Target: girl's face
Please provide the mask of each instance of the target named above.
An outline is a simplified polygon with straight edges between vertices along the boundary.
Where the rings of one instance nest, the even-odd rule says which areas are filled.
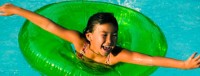
[[[87,39],[90,41],[90,47],[89,47],[91,51],[95,52],[97,54],[104,56],[106,56],[112,51],[116,44],[117,40],[117,31],[116,26],[115,28],[112,24],[108,23],[104,23],[106,24],[96,24],[93,30],[94,30],[93,32],[89,33],[86,34]]]

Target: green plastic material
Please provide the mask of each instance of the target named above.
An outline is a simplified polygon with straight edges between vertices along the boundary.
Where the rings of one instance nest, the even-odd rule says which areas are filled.
[[[164,56],[166,52],[167,48],[167,44],[165,38],[163,34],[157,25],[148,18],[142,14],[132,9],[117,5],[108,3],[98,2],[59,2],[61,3],[56,3],[45,6],[36,11],[38,13],[48,18],[62,26],[62,27],[82,32],[86,24],[89,17],[93,14],[99,12],[112,12],[117,19],[119,24],[118,41],[118,45],[125,48],[145,54],[152,56]],[[19,34],[19,44],[22,52],[27,61],[31,64],[31,66],[37,70],[42,74],[54,76],[99,76],[133,76],[137,75],[142,76],[147,76],[154,72],[157,67],[144,66],[132,64],[125,63],[121,63],[117,65],[111,70],[107,70],[101,69],[101,71],[96,70],[96,72],[92,69],[85,66],[78,60],[74,52],[73,53],[73,48],[69,42],[65,41],[54,35],[46,31],[35,25],[29,21],[26,21],[21,30]]]

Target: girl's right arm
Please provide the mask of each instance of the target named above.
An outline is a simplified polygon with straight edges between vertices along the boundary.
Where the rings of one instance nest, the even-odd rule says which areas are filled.
[[[0,7],[0,11],[2,16],[7,16],[15,14],[23,17],[27,19],[43,29],[58,36],[63,39],[68,41],[76,45],[78,43],[76,42],[80,42],[77,40],[82,40],[81,37],[80,33],[76,31],[66,29],[62,27],[61,27],[55,23],[48,19],[40,15],[30,11],[24,9],[13,5],[11,4],[4,4],[4,5]]]

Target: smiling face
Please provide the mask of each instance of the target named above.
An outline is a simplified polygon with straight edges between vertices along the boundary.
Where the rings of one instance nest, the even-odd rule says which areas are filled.
[[[91,16],[88,21],[87,25],[83,32],[84,36],[85,39],[86,37],[86,41],[90,44],[89,49],[90,51],[94,53],[94,55],[97,55],[106,56],[112,51],[116,44],[117,40],[118,24],[116,19],[113,15],[112,13],[100,12],[98,13],[97,13]]]
[[[112,51],[116,44],[117,40],[117,28],[115,27],[110,23],[106,23],[102,24],[96,24],[93,29],[93,32],[90,32],[86,34],[86,37],[89,42],[90,42],[90,46],[89,49],[97,54],[104,56],[106,56]]]

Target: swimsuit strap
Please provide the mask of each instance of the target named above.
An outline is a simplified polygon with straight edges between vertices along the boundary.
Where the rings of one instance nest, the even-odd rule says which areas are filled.
[[[110,54],[109,54],[106,59],[106,64],[110,64]]]
[[[82,50],[81,50],[79,54],[78,52],[78,57],[81,59],[85,59],[83,57],[86,51],[87,47],[87,45],[89,44],[85,43]],[[110,53],[107,57],[105,62],[107,62],[105,63],[109,65],[110,63]]]
[[[83,49],[82,49],[78,55],[79,58],[83,59],[84,53],[85,55],[85,51],[87,47],[87,43],[84,43]]]
[[[84,43],[83,49],[81,51],[82,54],[85,54],[86,49],[87,45],[87,43]]]

